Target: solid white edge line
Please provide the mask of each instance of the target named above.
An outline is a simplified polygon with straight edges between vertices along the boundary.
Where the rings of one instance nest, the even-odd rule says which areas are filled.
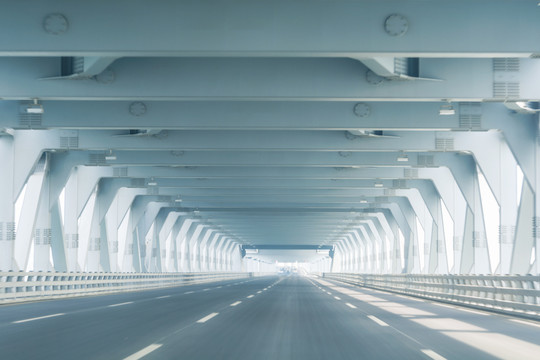
[[[123,359],[126,360],[136,360],[140,359],[145,356],[162,346],[162,344],[152,344],[131,355]]]
[[[204,323],[211,319],[219,314],[220,313],[212,313],[198,320],[197,323]]]
[[[239,304],[243,302],[241,301],[237,301],[229,305],[232,307],[239,305]]]
[[[251,295],[247,296],[247,298],[253,298],[254,296],[255,295]]]
[[[421,349],[421,352],[428,356],[429,357],[434,360],[445,360],[447,359],[432,350],[426,349]]]
[[[127,302],[121,303],[116,304],[108,305],[108,307],[114,307],[126,305],[134,303],[133,302],[132,300],[131,302]]]
[[[388,324],[383,321],[372,315],[368,315],[367,317],[381,326],[389,326]]]
[[[511,319],[511,321],[522,324],[530,325],[531,326],[540,327],[540,324],[534,323],[528,321],[516,319]]]
[[[347,306],[351,308],[356,309],[357,307],[349,303],[346,303]]]
[[[56,313],[58,314],[53,314],[44,316],[27,319],[15,321],[11,323],[13,324],[17,324],[20,323],[29,322],[31,321],[43,319],[55,317],[65,315],[65,313]]]

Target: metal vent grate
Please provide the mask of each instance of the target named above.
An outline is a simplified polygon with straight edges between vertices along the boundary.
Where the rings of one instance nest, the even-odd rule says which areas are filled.
[[[520,90],[519,72],[520,70],[520,58],[498,58],[493,60],[493,94],[494,98],[519,98]]]
[[[409,73],[408,58],[402,57],[397,57],[395,58],[394,59],[394,72],[395,74],[399,74],[408,75]]]
[[[485,248],[487,244],[487,241],[485,232],[478,231],[474,231],[473,234],[473,247],[478,248]]]
[[[68,137],[64,136],[60,136],[60,148],[65,149],[79,148],[79,137],[77,136],[72,136]]]
[[[127,177],[128,175],[128,168],[126,167],[117,167],[113,168],[113,176],[116,177]]]
[[[532,235],[534,239],[540,238],[540,217],[533,217],[532,226]]]
[[[493,96],[496,98],[520,98],[520,82],[493,82]]]
[[[454,139],[452,138],[436,138],[435,141],[435,146],[436,150],[449,151],[455,150],[454,149]]]
[[[431,155],[418,155],[418,165],[423,166],[433,166],[434,164],[434,157]]]
[[[104,154],[89,154],[89,165],[93,165],[95,166],[99,165],[103,165],[106,163]]]
[[[512,244],[514,240],[515,231],[516,227],[514,226],[502,225],[500,226],[499,227],[499,240],[501,244]]]
[[[404,177],[407,178],[418,178],[418,169],[410,168],[405,168],[404,171]]]
[[[407,181],[403,179],[395,179],[397,180],[393,180],[393,186],[391,187],[398,189],[403,189],[407,188]]]
[[[459,118],[459,127],[462,129],[480,129],[481,127],[481,115],[460,115]]]
[[[22,113],[20,114],[19,115],[19,124],[21,127],[32,128],[38,128],[42,127],[42,114],[30,114]]]
[[[73,57],[72,60],[72,72],[76,74],[84,72],[84,63],[85,65],[84,57]]]
[[[518,58],[497,58],[493,59],[493,71],[513,71],[515,72],[520,70],[520,59]]]

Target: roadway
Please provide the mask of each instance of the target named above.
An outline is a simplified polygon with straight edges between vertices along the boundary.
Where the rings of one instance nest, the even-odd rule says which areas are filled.
[[[540,359],[540,324],[515,318],[354,287],[323,279],[294,276],[275,276],[120,294],[0,306],[0,359],[177,359],[428,359]]]

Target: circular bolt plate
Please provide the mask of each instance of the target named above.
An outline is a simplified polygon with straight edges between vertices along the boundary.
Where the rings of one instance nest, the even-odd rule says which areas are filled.
[[[359,117],[367,117],[370,115],[371,109],[369,105],[365,103],[359,103],[355,105],[354,110],[355,115]]]
[[[391,36],[400,36],[404,35],[407,31],[409,26],[408,19],[402,15],[397,14],[393,14],[389,16],[385,19],[384,27],[385,31]]]
[[[146,105],[142,102],[134,102],[130,104],[129,109],[130,114],[134,116],[140,116],[144,115],[147,111],[147,109]]]
[[[43,29],[48,33],[54,35],[59,35],[68,31],[69,25],[67,18],[63,14],[57,13],[46,15],[43,21]]]

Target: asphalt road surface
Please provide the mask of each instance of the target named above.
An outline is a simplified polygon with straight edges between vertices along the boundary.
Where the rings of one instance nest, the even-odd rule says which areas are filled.
[[[540,324],[534,322],[354,287],[323,279],[297,276],[276,276],[111,295],[0,306],[0,360],[21,359],[213,359],[292,359],[296,360],[327,359],[536,359],[540,359]]]

